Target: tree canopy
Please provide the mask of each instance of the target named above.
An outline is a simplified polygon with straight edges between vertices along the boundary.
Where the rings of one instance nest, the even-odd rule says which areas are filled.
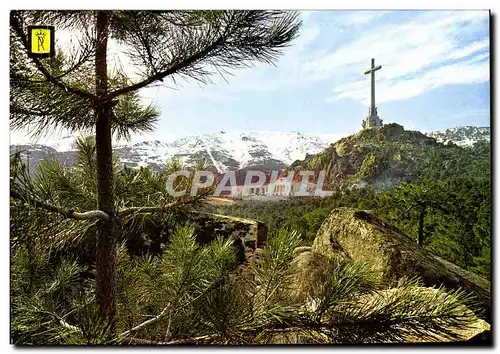
[[[63,128],[70,131],[95,134],[95,165],[88,168],[86,185],[95,184],[96,205],[88,205],[92,198],[88,190],[80,197],[79,214],[49,203],[56,196],[44,195],[40,201],[31,189],[11,190],[11,197],[20,200],[32,200],[31,205],[53,212],[58,212],[74,219],[83,219],[90,226],[90,218],[98,216],[96,258],[96,294],[101,317],[106,318],[113,329],[116,315],[116,250],[119,218],[132,213],[166,210],[170,207],[164,200],[149,200],[163,203],[141,205],[146,209],[118,210],[121,206],[117,204],[113,159],[112,136],[127,137],[132,133],[152,130],[159,116],[157,106],[143,104],[138,93],[140,89],[170,79],[174,81],[182,77],[207,82],[211,74],[251,65],[255,61],[273,63],[283,48],[296,37],[301,23],[296,12],[282,11],[122,11],[99,10],[95,11],[10,11],[11,52],[10,57],[10,122],[13,129],[32,127],[32,135],[44,134],[51,130]],[[59,30],[64,30],[73,34],[77,45],[59,49],[54,57],[43,59],[28,56],[27,26],[35,24],[52,25]],[[138,74],[134,77],[122,67],[109,68],[109,44],[115,41],[122,55],[128,58]],[[76,181],[67,181],[70,189],[80,188],[71,185]],[[89,212],[86,207],[98,209]]]

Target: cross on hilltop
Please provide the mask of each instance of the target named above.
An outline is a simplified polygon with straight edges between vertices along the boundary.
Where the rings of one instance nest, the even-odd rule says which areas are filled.
[[[371,104],[369,110],[369,115],[366,119],[362,121],[362,125],[363,129],[379,126],[383,125],[382,121],[377,113],[377,109],[375,105],[375,71],[382,69],[381,65],[375,66],[375,60],[373,57],[371,60],[371,68],[363,73],[366,75],[371,73]]]

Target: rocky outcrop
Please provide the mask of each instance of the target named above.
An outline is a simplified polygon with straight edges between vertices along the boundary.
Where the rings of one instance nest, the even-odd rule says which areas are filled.
[[[234,238],[234,245],[238,262],[243,264],[254,253],[257,248],[262,248],[267,238],[268,229],[266,225],[258,221],[211,213],[193,212],[183,222],[193,227],[197,242],[202,245],[207,245],[218,237],[225,239],[232,237]],[[139,256],[147,254],[160,254],[167,244],[170,237],[176,229],[164,224],[159,224],[156,228],[148,227],[149,234],[141,233],[133,233],[129,234],[126,244],[128,251],[131,255]]]
[[[314,298],[327,278],[330,267],[331,261],[328,256],[314,251],[310,248],[306,247],[298,247],[294,253],[293,263],[295,271],[295,275],[292,280],[291,286],[292,294],[302,301],[305,307],[314,307],[316,303],[310,299]],[[425,329],[418,335],[409,335],[405,336],[403,341],[406,343],[435,342],[447,342],[454,341],[475,343],[483,345],[491,343],[491,326],[485,321],[476,316],[464,305],[461,313],[471,316],[472,320],[467,326],[455,326],[451,325],[447,329],[454,337],[440,335],[430,332],[426,333]],[[394,288],[380,289],[357,297],[357,306],[363,307],[368,306],[373,302],[379,303],[391,302],[394,298]],[[415,287],[414,290],[425,295],[436,296],[437,289],[430,287]],[[356,306],[354,302],[352,306]]]
[[[197,213],[195,221],[195,232],[197,240],[200,244],[208,244],[217,236],[221,237],[225,239],[232,236],[235,240],[236,255],[239,263],[245,262],[253,254],[256,249],[263,247],[267,237],[268,229],[265,224],[254,220],[240,218],[218,214],[206,213]]]
[[[333,186],[361,187],[369,183],[374,189],[387,189],[402,182],[416,180],[418,173],[418,162],[425,160],[428,152],[434,149],[461,149],[456,146],[446,146],[437,142],[434,138],[425,135],[417,131],[407,131],[400,125],[394,123],[366,129],[347,137],[341,139],[316,155],[309,156],[303,161],[296,161],[287,170],[297,172],[304,170],[326,171],[327,179]]]
[[[328,257],[340,257],[370,262],[379,273],[388,287],[404,277],[419,277],[425,286],[431,287],[438,286],[443,286],[448,289],[455,289],[460,288],[476,297],[484,313],[477,313],[491,324],[491,310],[490,283],[486,280],[457,266],[443,260],[421,248],[410,238],[401,231],[379,219],[367,212],[348,208],[339,208],[333,210],[330,215],[324,222],[318,232],[312,247],[313,251]]]

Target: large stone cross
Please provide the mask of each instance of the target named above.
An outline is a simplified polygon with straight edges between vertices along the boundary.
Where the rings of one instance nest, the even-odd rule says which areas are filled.
[[[380,70],[382,67],[379,65],[375,67],[375,60],[373,57],[371,60],[371,69],[368,70],[364,72],[365,75],[370,74],[371,74],[371,101],[370,112],[370,116],[375,116],[377,115],[375,107],[375,71]]]

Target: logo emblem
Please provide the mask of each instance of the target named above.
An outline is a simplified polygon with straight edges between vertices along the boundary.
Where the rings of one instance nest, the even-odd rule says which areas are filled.
[[[28,49],[29,47],[28,56],[33,57],[44,58],[53,57],[55,53],[54,39],[54,35],[55,31],[53,26],[28,26]]]

